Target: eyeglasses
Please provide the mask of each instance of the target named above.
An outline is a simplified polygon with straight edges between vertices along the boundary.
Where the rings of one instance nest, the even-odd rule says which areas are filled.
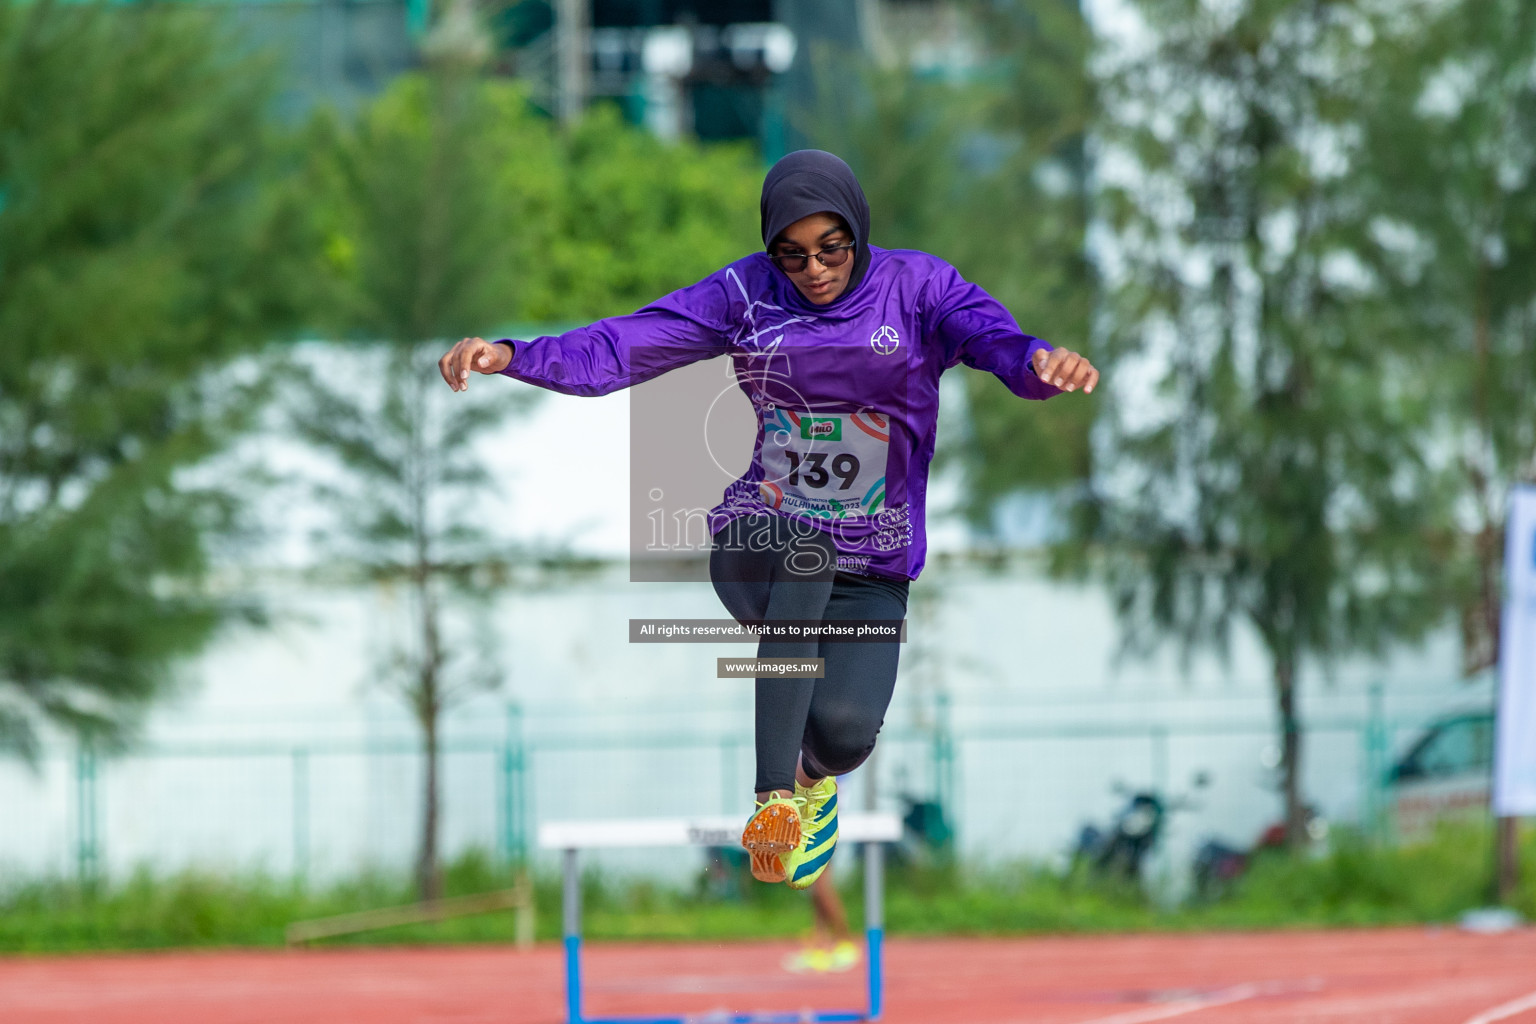
[[[856,243],[849,242],[827,247],[818,252],[810,255],[798,253],[768,256],[785,272],[791,274],[801,273],[806,269],[812,255],[825,267],[834,268],[842,265],[847,261]]]

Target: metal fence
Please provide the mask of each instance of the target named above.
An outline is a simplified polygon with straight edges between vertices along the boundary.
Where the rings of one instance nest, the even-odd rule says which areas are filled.
[[[0,801],[8,825],[0,834],[0,871],[10,874],[118,875],[141,865],[160,872],[193,866],[329,879],[372,867],[397,871],[411,861],[420,820],[422,756],[418,742],[396,721],[391,734],[309,735],[302,739],[160,740],[111,758],[86,749],[52,751],[35,774],[18,767],[0,768]],[[970,861],[1049,860],[1066,852],[1083,822],[1106,822],[1121,802],[1115,782],[1168,795],[1188,794],[1195,773],[1210,773],[1214,784],[1196,794],[1196,809],[1171,819],[1161,862],[1166,873],[1206,835],[1244,843],[1280,814],[1273,774],[1261,756],[1274,739],[1274,723],[1256,716],[1111,721],[1052,718],[1047,709],[972,705],[953,709],[941,698],[886,725],[875,760],[845,781],[850,806],[903,810],[917,799],[942,805],[962,857]],[[458,723],[442,746],[443,849],[451,855],[476,847],[509,859],[531,858],[536,822],[542,820],[747,812],[753,767],[752,736],[738,726],[719,729],[719,714],[662,726],[529,716],[509,705]],[[1391,758],[1423,727],[1423,719],[1387,718],[1377,701],[1370,714],[1314,719],[1305,723],[1304,788],[1331,820],[1387,828],[1385,782]],[[663,865],[616,851],[604,863],[613,870],[685,875],[695,864]]]

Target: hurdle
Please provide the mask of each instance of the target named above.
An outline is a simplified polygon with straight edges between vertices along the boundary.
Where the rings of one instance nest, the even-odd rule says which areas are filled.
[[[746,819],[718,816],[685,819],[648,819],[548,822],[538,826],[538,846],[563,852],[563,926],[568,1024],[786,1024],[879,1021],[882,1012],[883,992],[882,955],[883,933],[883,844],[901,838],[901,822],[894,813],[841,814],[838,841],[864,843],[864,864],[867,1007],[862,1010],[792,1010],[756,1013],[721,1013],[590,1017],[582,1015],[581,904],[578,853],[581,849],[680,846],[737,846]]]

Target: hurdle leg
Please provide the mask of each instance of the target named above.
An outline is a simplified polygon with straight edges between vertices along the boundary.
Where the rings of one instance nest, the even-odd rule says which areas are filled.
[[[563,851],[563,936],[565,953],[568,1024],[583,1024],[581,1005],[580,939],[580,901],[579,874],[576,848],[568,848]]]
[[[883,971],[882,956],[883,932],[883,844],[875,840],[864,843],[866,954],[868,998],[868,1020],[879,1021],[883,1008]]]

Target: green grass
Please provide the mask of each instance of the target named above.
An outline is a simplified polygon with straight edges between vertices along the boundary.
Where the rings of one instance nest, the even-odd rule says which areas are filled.
[[[1491,837],[1487,827],[1465,826],[1443,829],[1431,842],[1410,848],[1376,847],[1348,834],[1337,835],[1327,856],[1313,858],[1272,855],[1259,859],[1224,899],[1207,905],[1160,908],[1136,891],[1025,864],[980,871],[952,863],[892,870],[887,881],[887,927],[894,934],[975,935],[1358,926],[1452,922],[1464,910],[1490,903]],[[0,953],[223,946],[278,947],[288,922],[412,902],[413,892],[404,876],[372,874],[314,890],[261,874],[231,876],[189,871],[161,877],[144,871],[93,891],[67,880],[0,880]],[[809,928],[811,916],[806,894],[744,880],[734,901],[713,897],[702,890],[620,881],[592,872],[583,879],[585,935],[595,939],[730,939],[798,936]],[[327,941],[329,945],[511,941],[514,931],[510,911],[429,924],[405,926]],[[472,853],[448,866],[445,882],[448,896],[510,887],[513,873],[484,855]],[[539,940],[557,938],[560,920],[559,878],[550,874],[536,879]],[[1529,919],[1536,913],[1536,834],[1523,841],[1524,879],[1513,905]],[[852,922],[862,913],[858,875],[850,858],[841,879]]]
[[[1258,858],[1225,898],[1206,904],[1192,903],[1172,908],[1158,907],[1137,891],[1027,866],[966,874],[931,891],[894,887],[887,897],[891,931],[930,934],[987,934],[1348,927],[1454,922],[1464,911],[1491,903],[1492,848],[1486,830],[1463,828],[1444,831],[1428,844],[1401,848],[1377,848],[1349,834],[1337,837],[1328,855],[1309,859],[1274,853]],[[1528,918],[1536,918],[1536,888],[1529,869],[1512,905]],[[1524,863],[1536,863],[1536,843],[1526,839],[1523,852]]]

